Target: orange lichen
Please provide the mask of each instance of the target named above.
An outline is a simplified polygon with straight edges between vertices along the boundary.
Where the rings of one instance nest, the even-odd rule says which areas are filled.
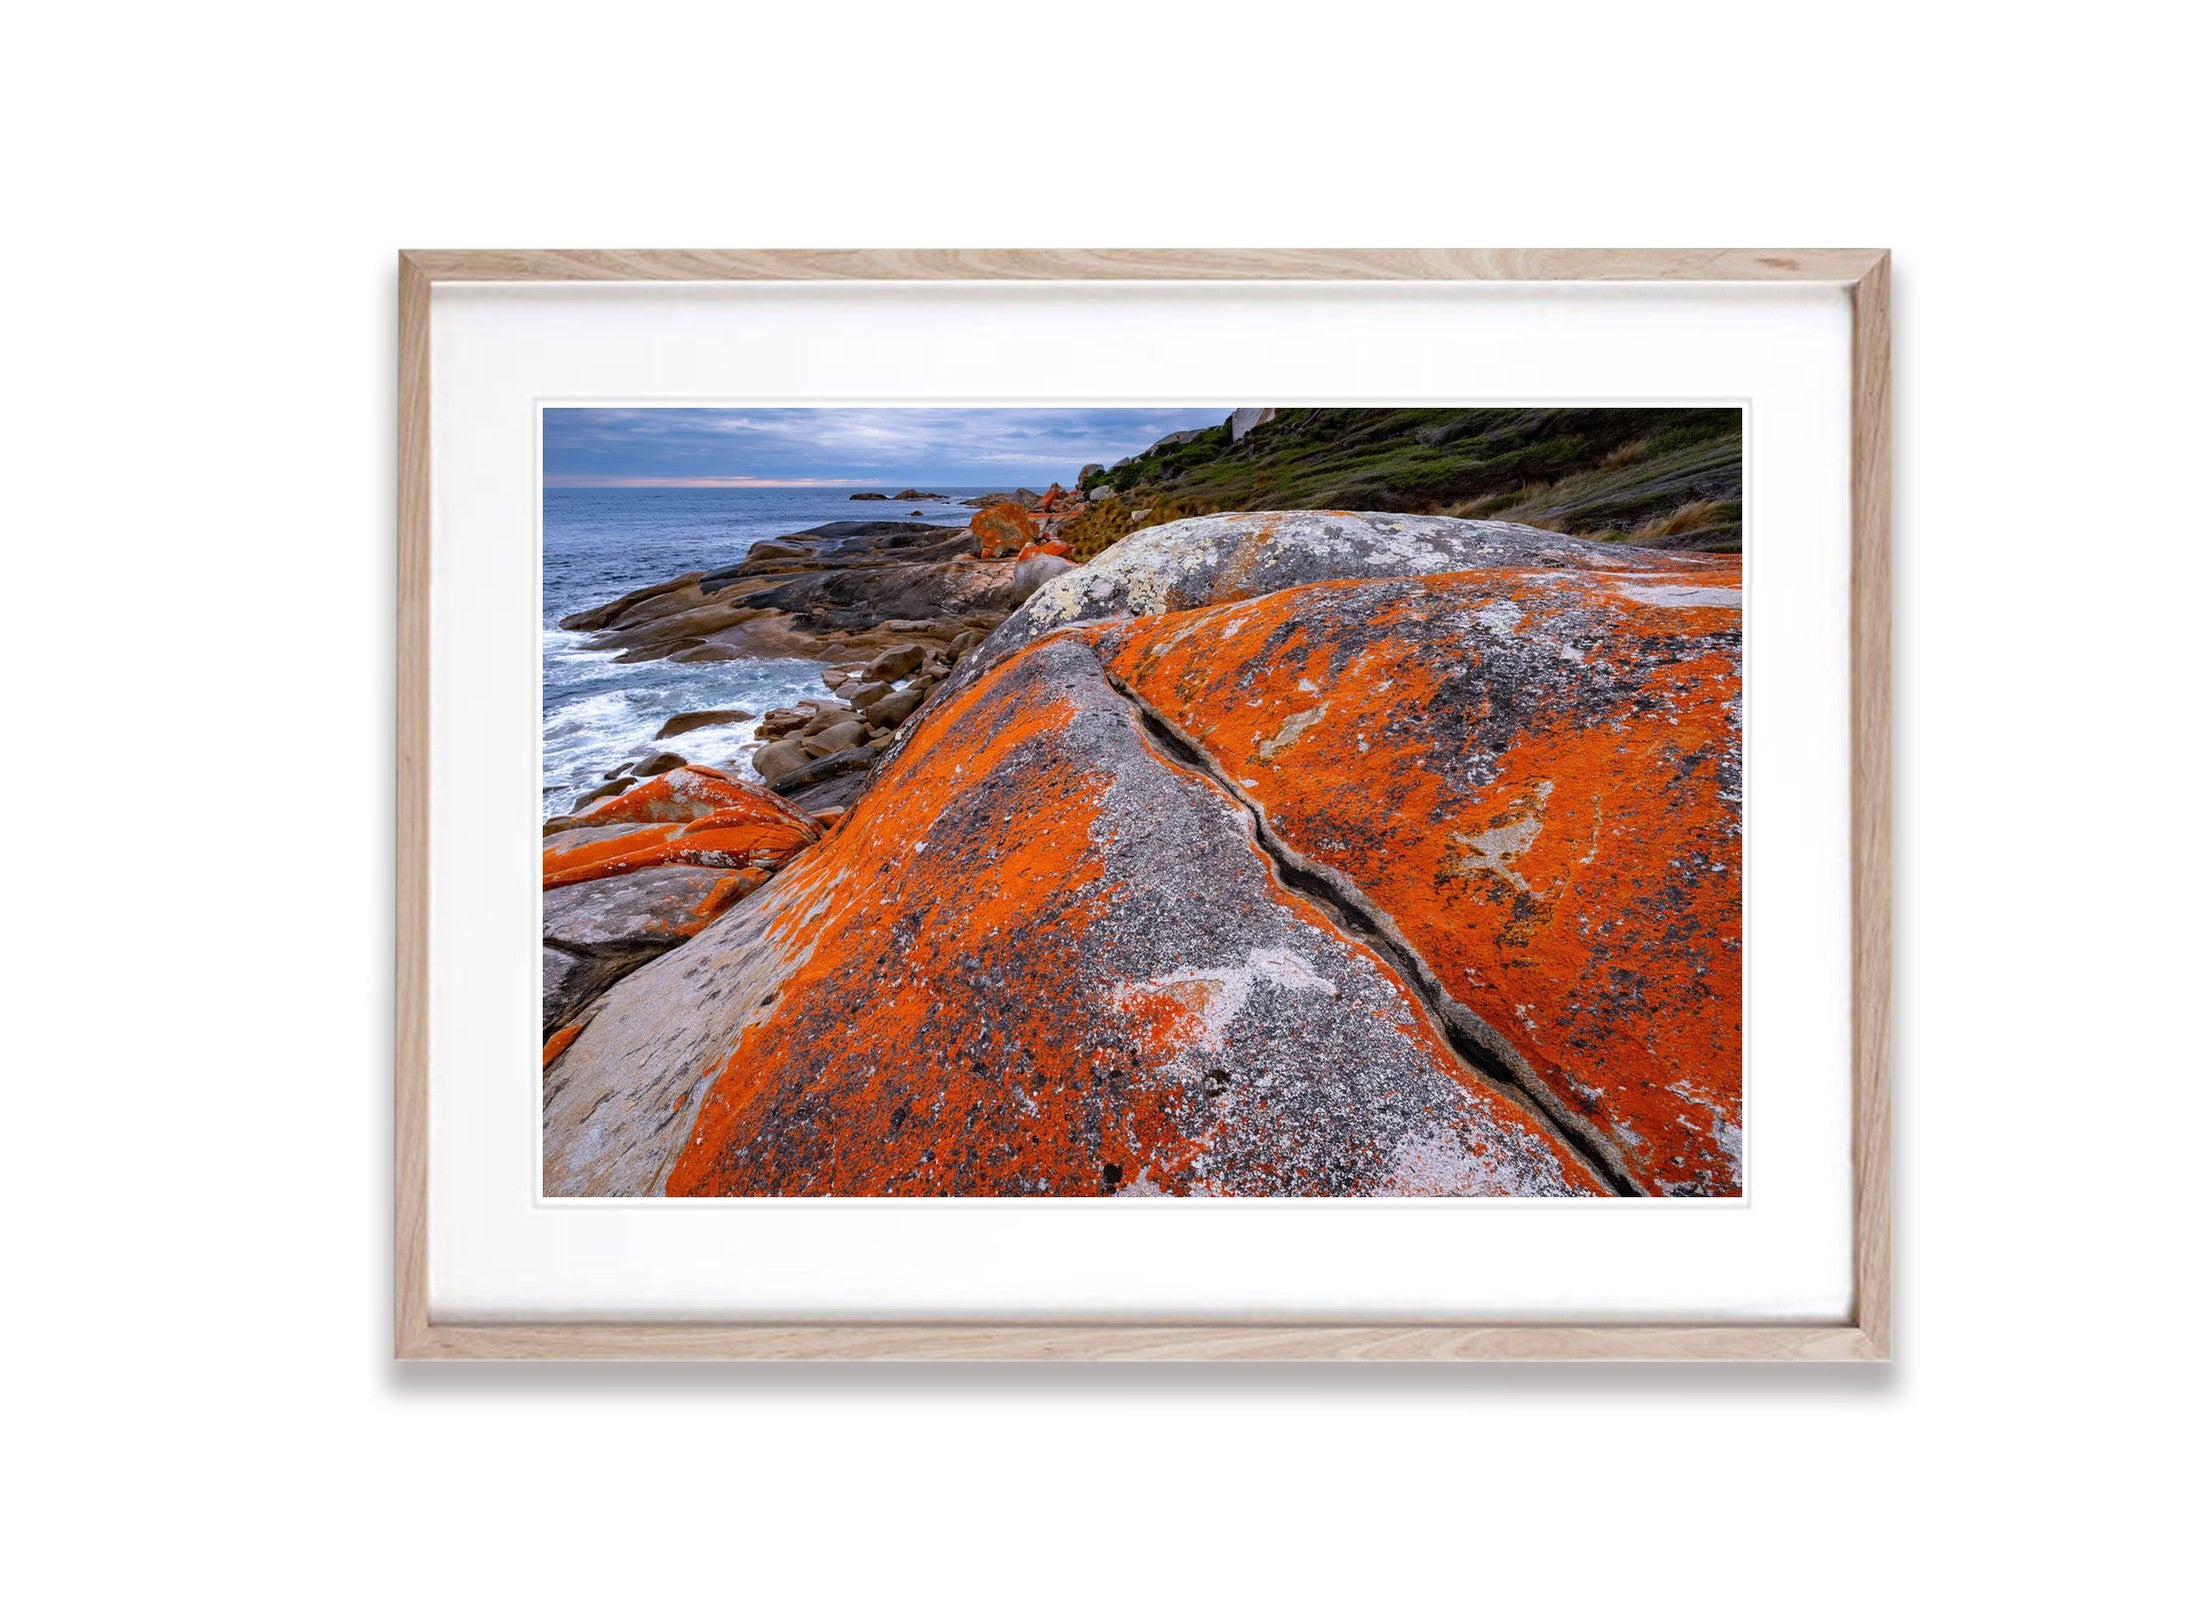
[[[1036,539],[1038,530],[1029,511],[1015,501],[1001,501],[980,509],[973,517],[969,525],[979,544],[980,552],[985,558],[997,558],[1015,553]]]
[[[1606,1152],[1648,1192],[1738,1193],[1741,1102],[1738,560],[1682,574],[1506,571],[1306,586],[1251,600],[1116,628],[1111,668],[1142,698],[1196,741],[1264,814],[1279,843],[1350,881],[1384,914],[1449,992],[1510,1046],[1564,1115],[1596,1133]]]
[[[815,841],[813,829],[777,820],[762,820],[730,809],[689,822],[646,827],[562,849],[550,848],[544,851],[543,888],[557,888],[659,866],[686,865],[776,869]]]
[[[774,869],[817,840],[821,830],[813,818],[772,792],[708,768],[689,766],[657,778],[588,813],[590,824],[656,823],[562,848],[553,833],[543,855],[543,887],[554,888],[653,867],[673,864]]]
[[[642,822],[684,822],[729,812],[764,820],[774,820],[814,832],[810,818],[797,806],[758,784],[737,779],[708,766],[690,765],[659,776],[589,810],[585,816],[590,825]]]
[[[1232,1192],[1379,1191],[1400,1151],[1397,1126],[1379,1121],[1326,1073],[1294,1074],[1287,1090],[1245,1054],[1246,1029],[1273,1026],[1278,992],[1327,1005],[1328,1059],[1357,1059],[1366,1036],[1388,1038],[1384,1067],[1425,1099],[1428,1133],[1458,1171],[1495,1181],[1528,1171],[1540,1191],[1601,1192],[1596,1178],[1516,1107],[1464,1073],[1408,989],[1283,886],[1244,836],[1235,805],[1218,787],[1155,756],[1129,707],[1105,684],[1082,638],[1035,643],[994,668],[990,693],[951,700],[919,723],[864,801],[856,828],[832,832],[777,881],[769,923],[746,923],[743,937],[778,949],[787,971],[710,1070],[711,1085],[663,1186],[668,1195],[1204,1192],[1227,1169]],[[1210,871],[1187,873],[1174,846],[1195,809],[1215,850]],[[1300,1116],[1285,1144],[1242,1129]],[[1203,931],[1154,932],[1171,919]]]
[[[1060,701],[1015,706],[965,705],[963,714],[920,723],[897,765],[903,780],[872,790],[860,833],[834,831],[806,860],[776,918],[782,937],[814,943],[814,951],[721,1070],[666,1188],[670,1194],[956,1192],[984,1187],[979,1170],[1054,1172],[1073,1190],[1100,1191],[1101,1162],[1068,1158],[1072,1101],[1035,1094],[1077,1067],[1084,1037],[1071,1010],[1055,1002],[1077,989],[1068,969],[1101,867],[1086,841],[1104,778],[1059,768],[1016,790],[1009,815],[955,816],[1015,752],[1047,743],[1069,722],[1074,708]],[[1005,1140],[977,1109],[996,1098],[985,1075],[1001,1066],[943,1060],[908,1084],[878,1075],[881,1061],[929,1061],[946,1036],[977,1030],[981,1018],[963,1010],[948,1021],[941,1009],[974,1002],[1033,1016],[1017,1041],[1032,1063],[1034,1103],[1053,1108]],[[788,1126],[790,1093],[837,1133],[790,1159],[769,1135]],[[982,828],[987,844],[981,874],[968,853],[926,849],[935,829]],[[997,975],[998,986],[969,993],[972,962]],[[931,1160],[910,1159],[902,1138],[931,1140]]]
[[[546,1070],[581,1033],[586,1025],[584,1021],[569,1024],[552,1034],[544,1044],[542,1058],[542,1066]]]

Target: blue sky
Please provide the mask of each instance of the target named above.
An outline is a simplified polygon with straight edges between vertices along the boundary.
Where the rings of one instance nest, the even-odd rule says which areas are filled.
[[[1080,465],[1110,464],[1177,430],[1212,425],[1229,415],[1227,408],[604,408],[554,407],[544,411],[544,474],[548,487],[816,485],[936,488],[1042,486],[1051,481],[1072,482]]]

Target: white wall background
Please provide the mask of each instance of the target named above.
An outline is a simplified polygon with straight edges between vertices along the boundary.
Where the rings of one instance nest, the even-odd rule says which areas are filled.
[[[5,473],[10,759],[8,1137],[11,1553],[24,1592],[653,1591],[1236,1593],[1313,1590],[2132,1591],[2189,1513],[2189,1210],[2178,1165],[2191,1094],[2192,313],[2177,227],[2188,222],[2187,52],[2132,5],[1940,15],[1921,5],[1508,7],[471,6],[37,8],[9,29]],[[1900,709],[1899,1361],[1888,1370],[396,1370],[386,1357],[394,252],[399,246],[897,244],[1888,244],[1896,249]]]

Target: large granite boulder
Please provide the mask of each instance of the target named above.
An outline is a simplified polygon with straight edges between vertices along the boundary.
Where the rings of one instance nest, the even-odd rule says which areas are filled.
[[[1732,1194],[1739,1191],[1739,561],[1601,545],[1505,524],[1331,513],[1260,513],[1165,525],[1048,584],[905,725],[846,819],[688,941],[602,992],[545,1073],[545,1185],[550,1194]],[[635,831],[582,842],[590,864],[677,843]],[[604,806],[655,805],[641,788]]]
[[[1529,566],[1607,570],[1676,570],[1708,566],[1720,558],[1601,543],[1515,523],[1384,513],[1274,511],[1229,513],[1182,519],[1134,534],[1072,570],[1059,574],[990,635],[967,666],[972,677],[1035,638],[1064,626],[1099,618],[1153,615],[1242,599],[1309,583]]]
[[[1166,751],[1083,637],[1043,644],[1004,669],[989,692],[930,722],[889,787],[867,794],[857,815],[735,912],[616,988],[549,1075],[549,1193],[840,1194],[1369,1193],[1606,1193],[1598,1174],[1537,1116],[1461,1057],[1410,978],[1318,898],[1282,882],[1235,796]]]
[[[1741,594],[1737,561],[1705,569],[1656,573],[1535,569],[1311,586],[1116,628],[1106,634],[1110,673],[1259,816],[1269,845],[1292,869],[1310,872],[1364,914],[1436,991],[1438,1008],[1542,1108],[1642,1193],[1738,1194],[1741,1182]]]

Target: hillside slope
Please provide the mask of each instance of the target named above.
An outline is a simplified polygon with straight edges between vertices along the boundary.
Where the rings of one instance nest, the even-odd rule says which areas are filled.
[[[1059,530],[1078,556],[1087,557],[1141,527],[1214,512],[1271,509],[1341,509],[1498,518],[1599,540],[1666,548],[1739,552],[1742,540],[1742,414],[1737,408],[1583,409],[1287,408],[1236,440],[1228,423],[1167,440],[1085,479],[1079,486],[1093,503]]]

